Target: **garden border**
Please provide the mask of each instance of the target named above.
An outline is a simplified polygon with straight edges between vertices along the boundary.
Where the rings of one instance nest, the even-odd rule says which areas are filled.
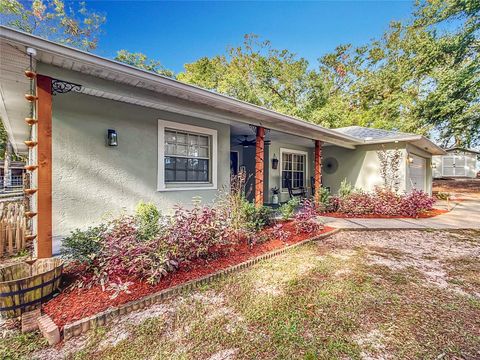
[[[117,318],[134,311],[148,307],[158,302],[166,299],[174,295],[186,292],[198,287],[209,283],[228,274],[245,269],[259,262],[276,256],[284,253],[289,250],[310,242],[326,238],[345,229],[336,229],[285,247],[280,249],[274,250],[257,257],[219,271],[213,273],[158,292],[113,308],[110,308],[102,312],[96,314],[65,325],[63,329],[63,336],[64,340],[81,335],[91,329],[110,323]]]

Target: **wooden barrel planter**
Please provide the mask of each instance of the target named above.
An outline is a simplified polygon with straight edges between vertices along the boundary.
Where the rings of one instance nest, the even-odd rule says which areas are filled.
[[[48,300],[58,289],[60,285],[63,268],[63,262],[59,259],[52,258],[36,260],[32,265],[23,262],[7,266],[0,268],[0,314],[5,317],[13,317],[20,316],[23,312],[35,309],[42,303]]]

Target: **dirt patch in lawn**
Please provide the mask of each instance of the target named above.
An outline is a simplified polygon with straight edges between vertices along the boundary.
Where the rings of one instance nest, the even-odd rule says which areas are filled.
[[[394,271],[413,269],[423,275],[424,281],[442,288],[446,288],[462,293],[466,291],[477,297],[479,293],[466,286],[460,286],[455,279],[461,276],[466,277],[466,270],[459,267],[469,263],[472,275],[477,268],[477,264],[480,257],[480,231],[443,232],[438,230],[434,232],[410,230],[411,231],[390,231],[348,232],[333,236],[325,242],[341,248],[361,247],[365,253],[366,259],[368,264],[386,267]]]
[[[439,192],[462,193],[480,197],[480,179],[435,179],[433,182],[433,193]]]

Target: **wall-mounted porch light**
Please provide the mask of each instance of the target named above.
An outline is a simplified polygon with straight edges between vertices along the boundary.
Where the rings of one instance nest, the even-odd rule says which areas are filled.
[[[409,156],[408,155],[407,160],[408,164],[412,164],[414,161],[413,157]]]
[[[432,162],[431,164],[431,168],[434,169],[438,168],[437,167],[437,164]]]
[[[107,145],[110,146],[118,146],[118,137],[115,129],[108,129],[107,134]]]
[[[278,167],[279,161],[275,154],[274,155],[272,159],[272,169],[277,169]]]

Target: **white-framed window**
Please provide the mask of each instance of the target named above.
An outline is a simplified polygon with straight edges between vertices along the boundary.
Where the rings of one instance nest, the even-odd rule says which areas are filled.
[[[308,157],[308,153],[303,151],[288,149],[280,148],[281,166],[281,177],[282,191],[288,191],[288,180],[291,182],[292,188],[307,188]]]
[[[210,189],[216,189],[217,185],[217,130],[174,122],[158,120],[158,191]]]

